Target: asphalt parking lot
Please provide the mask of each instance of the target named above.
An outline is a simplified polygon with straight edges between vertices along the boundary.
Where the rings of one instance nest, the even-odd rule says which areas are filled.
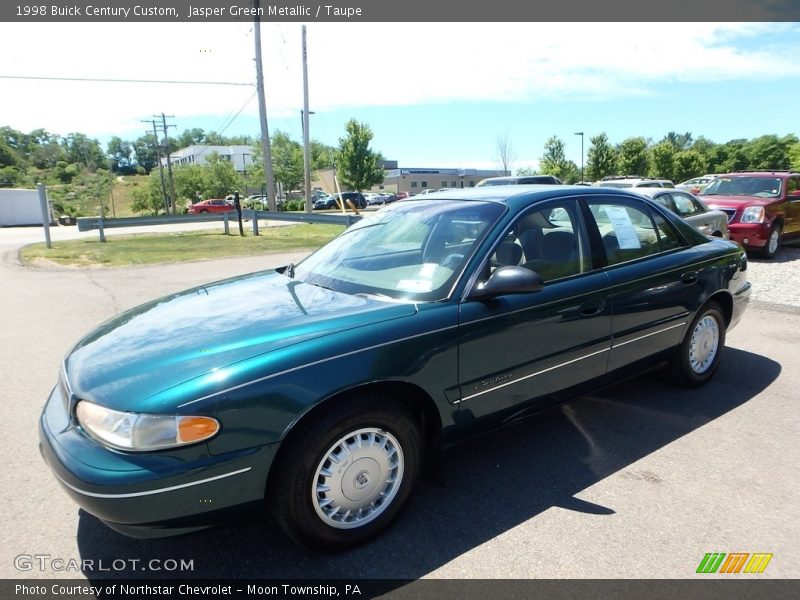
[[[1,529],[0,578],[82,578],[86,576],[299,578],[691,578],[706,552],[767,552],[775,555],[764,574],[740,577],[800,578],[800,496],[800,411],[796,410],[800,381],[800,308],[776,302],[752,304],[740,325],[731,332],[720,369],[709,386],[689,391],[672,388],[651,374],[570,403],[452,450],[445,456],[443,481],[424,482],[393,529],[368,546],[333,556],[308,554],[286,543],[265,519],[177,538],[143,541],[120,536],[77,508],[57,484],[37,452],[37,419],[65,353],[81,335],[116,313],[150,299],[200,283],[298,260],[298,254],[119,269],[47,269],[22,267],[17,260],[17,241],[2,243],[6,230],[0,230],[0,301],[4,311],[0,333],[0,360],[5,368],[0,384],[5,431],[0,442],[4,463],[2,499],[7,525]],[[125,559],[125,568],[98,573],[53,569],[53,558],[109,565]],[[192,570],[172,572],[141,570],[152,559],[192,560]],[[19,555],[48,555],[47,569],[20,570]],[[771,266],[760,262],[754,274]]]

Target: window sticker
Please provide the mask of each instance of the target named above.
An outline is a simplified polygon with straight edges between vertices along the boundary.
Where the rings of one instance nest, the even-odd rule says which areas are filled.
[[[641,248],[641,244],[635,228],[628,212],[624,207],[618,206],[604,206],[603,208],[611,223],[617,238],[620,249],[637,249]]]

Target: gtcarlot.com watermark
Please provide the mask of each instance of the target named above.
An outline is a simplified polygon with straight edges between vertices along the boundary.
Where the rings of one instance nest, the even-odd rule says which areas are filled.
[[[59,557],[48,554],[18,554],[14,560],[15,568],[20,571],[65,572],[120,572],[135,571],[166,572],[179,572],[194,571],[194,559],[153,558],[149,559],[128,558],[106,559],[80,559]]]

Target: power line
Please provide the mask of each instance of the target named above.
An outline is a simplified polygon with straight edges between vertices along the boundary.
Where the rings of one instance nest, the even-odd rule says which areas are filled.
[[[253,86],[254,84],[250,83],[215,81],[196,81],[172,80],[123,79],[109,78],[70,77],[36,76],[0,75],[0,79],[38,80],[61,81],[96,82],[121,83],[140,83],[163,84],[211,85],[238,86]]]

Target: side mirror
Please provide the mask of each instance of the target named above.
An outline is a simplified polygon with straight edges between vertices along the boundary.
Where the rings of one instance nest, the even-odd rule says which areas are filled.
[[[486,282],[475,286],[468,297],[472,299],[483,299],[502,295],[538,292],[544,287],[544,282],[539,274],[529,269],[519,266],[504,266],[495,270]]]

